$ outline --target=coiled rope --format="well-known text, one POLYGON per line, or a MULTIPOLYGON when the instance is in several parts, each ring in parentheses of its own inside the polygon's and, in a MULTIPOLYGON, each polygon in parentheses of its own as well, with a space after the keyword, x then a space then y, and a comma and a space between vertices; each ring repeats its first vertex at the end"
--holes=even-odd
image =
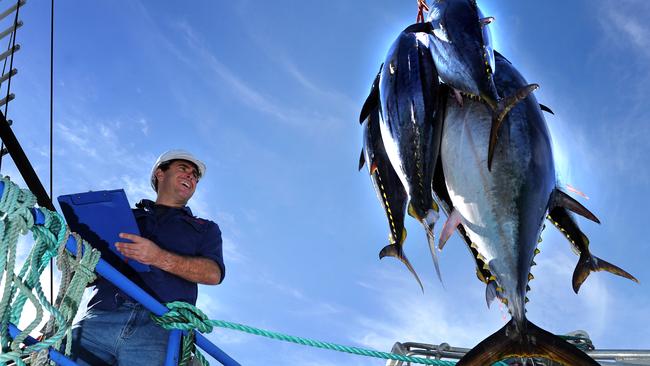
MULTIPOLYGON (((43 356, 49 347, 59 348, 64 337, 70 339, 70 329, 82 295, 87 285, 95 279, 94 269, 101 255, 77 236, 73 236, 77 243, 78 253, 84 252, 83 256, 73 258, 64 248, 70 234, 63 218, 55 212, 41 208, 37 209, 44 215, 44 225, 34 225, 34 217, 31 210, 36 204, 36 198, 29 190, 21 189, 5 177, 0 177, 3 188, 0 206, 0 276, 4 283, 0 305, 0 346, 2 350, 0 357, 0 365, 12 360, 17 365, 48 362, 43 356), (53 257, 57 257, 57 266, 62 273, 61 283, 55 303, 51 305, 44 293, 39 278, 53 257), (15 271, 18 237, 32 231, 35 243, 18 274, 15 271), (8 334, 8 323, 18 324, 21 320, 23 308, 28 299, 36 310, 35 317, 23 331, 12 340, 8 334), (32 345, 21 348, 21 344, 43 319, 43 307, 50 314, 50 318, 44 329, 43 339, 32 345), (42 351, 41 355, 25 361, 25 356, 37 354, 42 351)), ((66 354, 70 353, 71 341, 66 343, 66 354)))

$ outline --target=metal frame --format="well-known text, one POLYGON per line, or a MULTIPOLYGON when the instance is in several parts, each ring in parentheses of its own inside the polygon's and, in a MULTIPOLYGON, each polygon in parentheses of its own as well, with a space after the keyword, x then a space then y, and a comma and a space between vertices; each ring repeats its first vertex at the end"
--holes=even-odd
MULTIPOLYGON (((437 345, 413 342, 396 342, 390 352, 407 356, 418 356, 436 359, 453 359, 457 360, 461 358, 470 350, 469 348, 453 347, 446 343, 437 345)), ((650 350, 590 350, 586 351, 587 355, 604 365, 609 366, 645 366, 650 365, 650 350)), ((560 365, 551 361, 537 359, 533 360, 528 359, 525 366, 554 366, 560 365), (528 361, 532 361, 534 365, 529 362, 528 361)), ((410 366, 410 363, 402 361, 388 360, 385 366, 410 366)))

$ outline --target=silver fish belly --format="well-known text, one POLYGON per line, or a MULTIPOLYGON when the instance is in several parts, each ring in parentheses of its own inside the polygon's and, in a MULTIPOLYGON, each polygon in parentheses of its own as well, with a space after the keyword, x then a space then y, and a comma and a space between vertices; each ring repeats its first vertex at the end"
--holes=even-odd
POLYGON ((448 102, 441 147, 441 157, 448 190, 454 206, 460 213, 468 234, 496 279, 499 296, 505 300, 512 315, 516 321, 523 321, 526 291, 530 270, 550 196, 555 186, 555 175, 553 167, 550 139, 542 116, 530 116, 530 109, 525 106, 536 102, 533 96, 529 96, 511 111, 503 126, 499 137, 505 142, 497 147, 491 173, 486 165, 491 126, 491 113, 484 104, 470 100, 461 109, 452 98, 448 102))

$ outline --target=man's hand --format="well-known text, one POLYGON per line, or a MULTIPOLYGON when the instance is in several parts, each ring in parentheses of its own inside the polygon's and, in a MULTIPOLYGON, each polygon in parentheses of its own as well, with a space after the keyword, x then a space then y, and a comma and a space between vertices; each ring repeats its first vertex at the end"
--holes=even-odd
POLYGON ((215 285, 221 282, 222 274, 221 270, 215 261, 207 258, 183 256, 170 252, 161 248, 150 240, 137 235, 125 233, 119 233, 120 238, 132 240, 132 243, 122 242, 115 242, 117 250, 126 257, 148 265, 152 265, 162 270, 173 274, 192 282, 211 285, 215 285))
POLYGON ((133 243, 121 242, 117 242, 115 243, 117 250, 126 257, 148 265, 156 265, 162 258, 165 252, 165 251, 156 245, 153 241, 137 235, 125 233, 120 233, 118 237, 125 239, 131 240, 133 243))

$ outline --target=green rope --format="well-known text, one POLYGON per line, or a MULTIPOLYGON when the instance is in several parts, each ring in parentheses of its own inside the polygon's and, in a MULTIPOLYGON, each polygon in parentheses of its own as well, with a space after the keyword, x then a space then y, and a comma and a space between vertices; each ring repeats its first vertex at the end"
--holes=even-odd
POLYGON ((211 320, 212 324, 224 328, 231 329, 275 339, 304 345, 314 347, 349 353, 357 355, 415 363, 428 365, 451 366, 456 364, 456 362, 450 361, 431 359, 401 355, 397 354, 341 345, 331 343, 297 337, 268 331, 251 327, 245 325, 218 320, 211 320))
MULTIPOLYGON (((401 355, 397 354, 341 345, 282 334, 235 323, 219 320, 210 320, 201 310, 190 304, 183 302, 172 302, 165 305, 171 310, 169 312, 159 317, 151 315, 155 323, 167 330, 176 329, 188 331, 192 338, 194 329, 206 333, 210 333, 214 326, 245 332, 251 334, 313 347, 349 353, 357 355, 415 363, 428 365, 453 366, 457 362, 401 355)), ((195 357, 205 360, 194 344, 190 350, 183 348, 181 359, 184 360, 187 354, 194 353, 195 357)), ((499 362, 493 365, 507 366, 505 363, 499 362)), ((207 361, 203 361, 201 365, 207 365, 207 361)), ((180 362, 179 365, 186 365, 180 362)))
MULTIPOLYGON (((82 295, 88 283, 95 279, 94 269, 101 254, 75 235, 79 253, 84 252, 83 256, 74 258, 64 249, 70 235, 64 220, 59 214, 43 208, 39 208, 45 219, 43 225, 35 225, 31 210, 36 204, 36 199, 30 191, 19 188, 7 178, 0 177, 4 186, 0 202, 0 277, 5 281, 0 302, 0 365, 12 361, 17 365, 24 365, 33 361, 25 356, 36 354, 51 347, 58 349, 64 337, 70 339, 70 329, 82 295), (40 276, 53 257, 57 257, 57 265, 63 275, 55 304, 50 304, 42 288, 40 276), (18 273, 15 272, 18 238, 31 230, 35 243, 18 273), (23 331, 12 340, 8 334, 8 323, 18 324, 21 320, 24 306, 28 301, 33 305, 36 311, 35 317, 23 331), (32 345, 21 348, 21 344, 43 319, 44 309, 50 314, 50 318, 44 329, 43 340, 32 345)), ((67 341, 66 354, 69 354, 71 341, 67 341)), ((44 362, 36 357, 34 363, 44 362)))

